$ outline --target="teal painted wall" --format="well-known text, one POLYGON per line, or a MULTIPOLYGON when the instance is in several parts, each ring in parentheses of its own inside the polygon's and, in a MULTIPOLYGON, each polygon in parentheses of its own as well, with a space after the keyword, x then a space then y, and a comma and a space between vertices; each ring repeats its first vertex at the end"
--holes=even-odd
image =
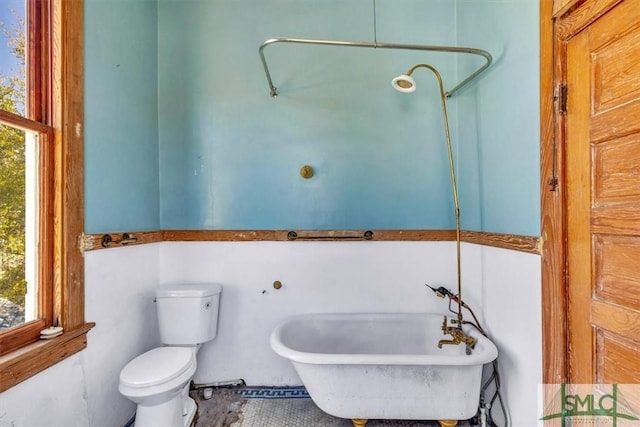
POLYGON ((84 76, 85 83, 85 233, 155 230, 159 229, 159 193, 157 95, 157 2, 153 0, 85 0, 84 76))
MULTIPOLYGON (((418 62, 429 62, 440 68, 449 89, 473 66, 464 57, 418 52, 283 45, 268 46, 266 53, 280 97, 271 100, 257 51, 262 40, 276 36, 364 40, 374 40, 372 1, 254 0, 85 0, 85 229, 87 233, 163 229, 443 228, 453 228, 452 206, 443 130, 435 80, 425 69, 415 72, 419 90, 410 96, 394 92, 388 81, 418 62), (297 172, 305 163, 315 167, 316 176, 304 181, 297 172)), ((494 66, 480 79, 448 102, 457 161, 463 229, 530 235, 539 235, 538 4, 529 0, 377 0, 377 41, 385 42, 463 45, 488 49, 495 56, 494 66)))
MULTIPOLYGON (((531 0, 457 0, 458 43, 462 45, 474 44, 491 52, 494 57, 493 65, 473 89, 458 97, 460 151, 459 151, 462 215, 462 224, 464 229, 535 236, 540 235, 539 141, 539 3, 531 0)), ((462 61, 458 64, 461 71, 469 66, 462 61)))
MULTIPOLYGON (((371 0, 343 1, 288 0, 186 1, 159 0, 159 127, 161 178, 161 227, 168 229, 451 228, 454 222, 436 79, 426 73, 415 74, 423 89, 412 95, 399 94, 390 87, 390 80, 418 62, 430 61, 441 70, 449 87, 456 83, 454 56, 432 53, 274 44, 265 50, 280 97, 271 100, 258 53, 259 45, 267 38, 279 36, 373 41, 373 9, 371 0), (317 171, 313 179, 303 180, 297 171, 307 163, 317 171)), ((377 39, 384 42, 454 44, 455 7, 452 1, 377 0, 377 39)))

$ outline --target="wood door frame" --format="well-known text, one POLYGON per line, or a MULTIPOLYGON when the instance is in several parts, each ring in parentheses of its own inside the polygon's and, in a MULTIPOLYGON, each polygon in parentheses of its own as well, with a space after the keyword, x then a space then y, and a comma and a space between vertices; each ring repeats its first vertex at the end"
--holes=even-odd
POLYGON ((566 42, 623 0, 556 0, 556 5, 562 2, 562 7, 555 7, 552 1, 540 0, 540 126, 541 149, 540 153, 541 205, 541 237, 540 241, 542 269, 542 315, 543 383, 550 385, 569 382, 568 325, 568 295, 566 277, 566 262, 567 250, 566 237, 565 150, 565 116, 561 99, 561 87, 566 84, 566 42))
POLYGON ((548 180, 555 176, 562 185, 560 153, 554 154, 554 145, 557 133, 554 91, 556 84, 556 39, 554 31, 553 2, 545 0, 540 0, 540 130, 541 146, 540 155, 541 227, 541 251, 542 281, 541 285, 542 319, 543 383, 548 384, 565 383, 567 376, 567 309, 566 290, 564 280, 564 235, 562 203, 564 186, 558 185, 553 192, 548 180))

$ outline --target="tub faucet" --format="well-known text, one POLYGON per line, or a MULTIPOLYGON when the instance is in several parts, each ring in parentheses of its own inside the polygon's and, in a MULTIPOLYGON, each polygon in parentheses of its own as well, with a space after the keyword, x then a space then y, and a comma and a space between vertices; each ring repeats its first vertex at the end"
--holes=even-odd
POLYGON ((453 326, 453 323, 457 322, 456 320, 452 320, 452 325, 449 325, 447 321, 447 316, 444 316, 444 318, 442 326, 442 330, 445 335, 451 335, 453 339, 447 340, 440 340, 438 343, 438 348, 442 348, 443 345, 458 345, 464 342, 468 348, 473 349, 476 343, 476 338, 470 336, 464 333, 462 329, 462 325, 458 322, 458 326, 453 326))

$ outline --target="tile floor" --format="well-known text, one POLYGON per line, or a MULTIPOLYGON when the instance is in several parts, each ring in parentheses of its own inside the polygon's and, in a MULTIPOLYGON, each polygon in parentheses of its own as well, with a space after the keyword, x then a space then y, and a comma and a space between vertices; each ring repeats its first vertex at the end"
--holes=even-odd
MULTIPOLYGON (((239 387, 237 388, 218 388, 213 390, 213 395, 211 399, 203 399, 203 390, 195 390, 190 393, 198 405, 198 414, 195 421, 194 427, 352 427, 351 421, 326 414, 317 407, 309 397, 303 387, 239 387)), ((416 421, 370 420, 366 427, 439 427, 438 423, 434 421, 416 421)), ((459 422, 458 427, 469 427, 467 422, 459 422)))

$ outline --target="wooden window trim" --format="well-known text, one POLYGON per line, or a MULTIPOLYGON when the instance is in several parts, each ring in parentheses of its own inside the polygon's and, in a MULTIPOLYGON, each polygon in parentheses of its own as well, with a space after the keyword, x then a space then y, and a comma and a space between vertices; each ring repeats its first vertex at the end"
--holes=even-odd
MULTIPOLYGON (((50 221, 42 221, 52 227, 52 242, 45 242, 44 246, 50 245, 53 251, 52 265, 46 266, 51 282, 52 317, 57 319, 66 332, 61 336, 48 341, 37 341, 0 357, 0 393, 87 347, 86 334, 95 325, 84 321, 84 262, 79 242, 84 227, 83 188, 83 0, 53 0, 49 3, 38 0, 29 0, 30 6, 45 2, 51 9, 52 22, 42 21, 41 25, 49 25, 52 30, 52 49, 42 49, 53 53, 50 58, 41 51, 42 59, 52 68, 52 82, 41 81, 34 85, 37 95, 51 104, 51 114, 48 118, 43 111, 29 107, 29 111, 40 123, 40 134, 53 139, 52 153, 47 153, 52 160, 55 178, 51 184, 51 203, 45 209, 45 215, 49 215, 50 221)), ((33 129, 34 121, 3 112, 1 120, 18 127, 33 129)), ((38 43, 30 36, 29 43, 38 43)))
POLYGON ((65 359, 87 347, 87 332, 95 325, 91 323, 85 323, 79 327, 51 340, 35 342, 5 356, 0 356, 0 393, 65 359))

